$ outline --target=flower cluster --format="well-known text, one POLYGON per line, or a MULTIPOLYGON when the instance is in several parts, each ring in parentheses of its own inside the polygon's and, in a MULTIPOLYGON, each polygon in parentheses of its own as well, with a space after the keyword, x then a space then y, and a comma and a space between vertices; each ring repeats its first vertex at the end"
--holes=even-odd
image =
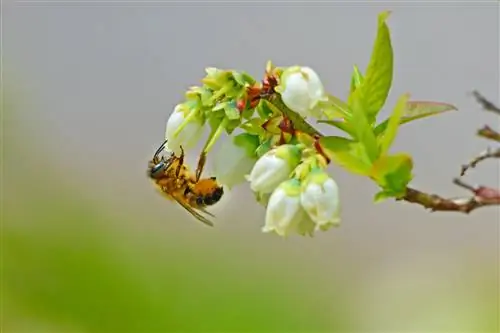
POLYGON ((266 214, 264 232, 274 232, 281 236, 286 237, 294 233, 302 235, 313 235, 315 231, 326 230, 333 226, 338 226, 340 222, 339 190, 337 184, 325 171, 326 161, 321 155, 317 154, 301 145, 284 144, 271 150, 258 159, 247 178, 251 189, 256 194, 257 200, 266 206, 266 214))
POLYGON ((175 107, 167 122, 165 136, 169 150, 178 153, 181 146, 186 150, 193 148, 200 139, 207 124, 212 130, 203 150, 204 154, 208 152, 222 133, 226 132, 228 136, 219 149, 210 158, 213 164, 213 172, 218 181, 229 189, 248 180, 257 200, 267 208, 264 232, 274 232, 284 237, 294 233, 311 236, 315 231, 324 230, 339 224, 339 206, 338 189, 335 181, 325 172, 326 164, 325 159, 315 151, 310 142, 302 142, 283 108, 303 119, 309 117, 320 119, 328 115, 328 97, 316 72, 308 67, 293 66, 286 68, 278 68, 269 63, 262 83, 258 83, 246 73, 209 68, 202 87, 192 87, 186 94, 186 100, 175 107), (235 130, 244 130, 239 134, 234 134, 235 130))

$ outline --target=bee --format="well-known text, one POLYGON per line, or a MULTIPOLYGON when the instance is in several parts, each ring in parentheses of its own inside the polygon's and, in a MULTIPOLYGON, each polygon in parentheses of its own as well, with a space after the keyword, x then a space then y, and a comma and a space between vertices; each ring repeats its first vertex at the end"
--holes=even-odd
POLYGON ((199 164, 195 174, 191 173, 188 168, 184 163, 184 151, 182 147, 180 156, 176 156, 172 151, 167 157, 159 155, 165 150, 166 140, 157 150, 148 164, 147 175, 153 180, 163 196, 170 200, 175 201, 188 211, 195 218, 209 226, 213 226, 213 223, 201 213, 214 217, 216 217, 205 209, 206 207, 216 204, 220 200, 224 193, 223 187, 218 184, 215 177, 201 178, 201 174, 203 167, 205 158, 202 157, 203 161, 202 165, 199 164))

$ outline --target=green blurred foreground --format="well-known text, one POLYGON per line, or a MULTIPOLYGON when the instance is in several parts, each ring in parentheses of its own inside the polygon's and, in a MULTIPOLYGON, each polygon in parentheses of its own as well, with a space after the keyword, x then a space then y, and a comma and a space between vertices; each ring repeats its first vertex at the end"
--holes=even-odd
MULTIPOLYGON (((238 332, 335 332, 358 331, 371 328, 369 322, 377 322, 376 305, 398 308, 398 303, 416 302, 415 308, 421 310, 410 320, 407 314, 395 314, 393 322, 376 323, 395 332, 402 327, 422 328, 428 326, 467 331, 497 331, 496 295, 492 293, 487 303, 465 297, 456 308, 437 293, 436 299, 395 300, 387 306, 384 294, 388 289, 373 287, 376 303, 367 309, 356 308, 356 290, 349 285, 355 281, 335 282, 331 273, 323 273, 323 267, 311 268, 289 255, 289 262, 275 262, 270 254, 268 262, 253 259, 236 245, 244 235, 236 235, 232 238, 209 240, 184 234, 156 234, 152 232, 140 235, 119 225, 141 225, 148 220, 147 214, 128 217, 126 222, 92 201, 92 192, 83 192, 70 183, 72 170, 64 169, 45 155, 43 147, 26 145, 36 136, 13 117, 12 109, 6 109, 3 191, 2 265, 2 332, 238 332), (301 277, 300 272, 315 269, 310 275, 321 277, 314 281, 301 277)), ((361 284, 371 289, 372 276, 366 275, 361 284)), ((398 283, 405 282, 409 276, 402 275, 398 283)), ((280 239, 276 247, 284 246, 280 239)), ((345 263, 339 263, 340 270, 345 263)))

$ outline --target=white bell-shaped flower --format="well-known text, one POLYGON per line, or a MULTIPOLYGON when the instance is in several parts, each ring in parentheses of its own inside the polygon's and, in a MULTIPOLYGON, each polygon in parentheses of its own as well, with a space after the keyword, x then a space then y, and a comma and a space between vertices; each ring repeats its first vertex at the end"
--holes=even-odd
POLYGON ((304 234, 312 231, 300 226, 301 223, 309 219, 301 205, 301 187, 300 182, 296 179, 290 179, 281 183, 273 192, 269 199, 267 206, 265 220, 265 224, 261 231, 266 232, 274 232, 282 237, 286 237, 294 233, 299 233, 299 229, 304 234))
POLYGON ((196 112, 193 110, 189 110, 184 104, 180 104, 175 107, 166 124, 165 139, 168 140, 167 144, 167 148, 177 154, 180 154, 180 145, 186 150, 194 147, 200 139, 204 131, 203 122, 192 112, 196 112), (177 133, 176 133, 181 126, 184 127, 177 133), (188 123, 185 123, 186 119, 188 123))
POLYGON ((325 92, 324 87, 317 73, 309 67, 292 66, 286 69, 282 74, 280 80, 280 84, 276 87, 276 91, 280 94, 284 104, 289 108, 304 117, 312 116, 317 118, 321 116, 321 102, 325 102, 328 101, 328 97, 325 92))
POLYGON ((309 174, 302 186, 301 201, 302 206, 316 226, 315 230, 326 230, 333 226, 338 226, 340 223, 340 206, 339 189, 337 184, 323 169, 315 169, 309 174))
POLYGON ((217 178, 218 182, 230 188, 245 181, 245 177, 251 170, 257 160, 256 150, 259 145, 259 136, 243 133, 235 136, 226 138, 221 147, 215 154, 213 157, 213 168, 214 174, 217 178))
POLYGON ((262 193, 264 194, 273 192, 278 185, 289 178, 291 173, 295 167, 299 164, 301 156, 301 148, 295 145, 287 144, 273 149, 266 153, 257 160, 250 173, 246 178, 250 183, 251 191, 262 193))

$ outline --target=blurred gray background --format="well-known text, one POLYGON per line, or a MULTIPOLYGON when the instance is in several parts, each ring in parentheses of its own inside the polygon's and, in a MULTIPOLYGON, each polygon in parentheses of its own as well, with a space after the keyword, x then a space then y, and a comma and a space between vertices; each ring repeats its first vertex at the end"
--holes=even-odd
MULTIPOLYGON (((344 99, 347 95, 353 63, 365 69, 376 33, 377 13, 388 8, 393 11, 389 20, 395 56, 394 85, 383 113, 388 114, 400 94, 410 92, 413 99, 441 101, 456 105, 459 111, 405 125, 393 150, 412 153, 415 163, 414 187, 446 196, 468 195, 450 182, 463 163, 487 147, 488 142, 473 136, 482 124, 498 125, 498 118, 483 111, 469 94, 474 88, 497 103, 499 99, 499 10, 496 2, 415 3, 402 1, 387 3, 308 3, 126 2, 19 2, 3 1, 3 46, 4 84, 18 98, 23 110, 18 115, 26 132, 5 129, 6 140, 21 140, 30 132, 30 159, 50 158, 71 185, 117 219, 120 230, 129 231, 148 242, 152 237, 170 239, 179 237, 204 246, 216 262, 219 254, 238 250, 240 262, 256 265, 285 262, 291 278, 311 281, 311 290, 319 304, 328 304, 337 289, 347 290, 353 301, 340 305, 359 314, 359 322, 348 327, 354 331, 375 330, 402 332, 413 327, 426 331, 457 330, 470 331, 479 327, 498 310, 499 254, 499 209, 482 209, 468 216, 451 213, 430 213, 418 206, 390 201, 375 205, 371 200, 377 189, 370 181, 333 167, 332 173, 342 189, 342 227, 308 238, 281 239, 261 232, 265 210, 256 204, 246 184, 235 188, 215 210, 217 227, 210 231, 197 223, 181 209, 157 195, 145 174, 147 161, 163 138, 165 123, 174 105, 182 100, 185 89, 200 82, 206 66, 242 69, 260 79, 267 59, 279 66, 307 65, 317 70, 329 92, 344 99), (488 318, 481 317, 482 306, 494 307, 488 318)), ((499 184, 499 166, 491 161, 470 173, 471 183, 499 184)), ((340 311, 334 305, 316 311, 340 311)))

